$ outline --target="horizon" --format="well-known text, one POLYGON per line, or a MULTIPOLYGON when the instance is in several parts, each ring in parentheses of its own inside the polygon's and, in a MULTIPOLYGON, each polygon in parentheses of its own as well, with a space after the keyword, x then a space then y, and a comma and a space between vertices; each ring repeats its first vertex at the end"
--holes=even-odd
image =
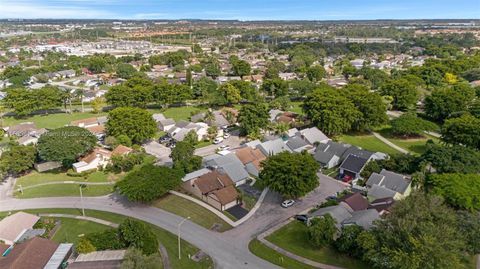
POLYGON ((137 21, 150 20, 216 20, 253 21, 328 21, 417 20, 473 20, 480 19, 480 1, 474 0, 460 0, 455 2, 443 0, 433 1, 435 0, 416 1, 412 0, 396 1, 369 0, 363 1, 345 0, 340 3, 328 0, 316 2, 312 2, 308 0, 299 0, 294 2, 287 0, 264 0, 259 3, 253 0, 238 1, 218 0, 206 0, 202 1, 188 0, 172 0, 156 1, 140 0, 133 3, 125 0, 37 0, 0 0, 2 11, 0 19, 94 19, 117 20, 133 20, 137 21))

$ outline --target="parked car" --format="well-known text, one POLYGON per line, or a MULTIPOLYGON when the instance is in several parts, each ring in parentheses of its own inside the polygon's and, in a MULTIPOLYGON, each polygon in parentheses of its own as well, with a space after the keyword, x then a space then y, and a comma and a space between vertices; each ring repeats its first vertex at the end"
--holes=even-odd
POLYGON ((287 208, 293 205, 295 202, 295 201, 290 199, 288 200, 283 201, 281 205, 283 208, 287 208))
POLYGON ((175 148, 176 144, 175 142, 169 142, 165 145, 168 147, 172 149, 175 148))
POLYGON ((337 196, 336 195, 333 195, 329 196, 325 199, 329 201, 330 200, 335 200, 333 201, 337 200, 337 196))
POLYGON ((225 132, 223 136, 224 139, 228 139, 230 136, 231 135, 227 132, 225 132))
POLYGON ((342 180, 343 182, 348 183, 353 180, 353 177, 349 175, 345 175, 342 180))
POLYGON ((170 136, 166 135, 163 136, 159 138, 159 143, 163 143, 161 144, 167 143, 172 141, 172 138, 170 136))
POLYGON ((221 144, 219 143, 223 142, 224 138, 222 137, 218 137, 214 139, 213 143, 216 144, 221 144))
POLYGON ((295 219, 304 223, 308 223, 309 221, 309 219, 307 215, 295 215, 295 219))
POLYGON ((223 145, 219 147, 218 146, 218 151, 229 150, 230 148, 231 147, 227 145, 223 145))

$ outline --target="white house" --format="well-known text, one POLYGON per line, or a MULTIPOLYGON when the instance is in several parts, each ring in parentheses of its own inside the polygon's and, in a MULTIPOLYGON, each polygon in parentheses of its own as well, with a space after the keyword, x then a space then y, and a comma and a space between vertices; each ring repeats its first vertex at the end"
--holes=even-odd
POLYGON ((73 168, 75 172, 80 173, 85 171, 97 169, 99 167, 106 167, 111 157, 112 153, 111 151, 102 148, 96 147, 92 152, 85 156, 80 159, 79 162, 73 164, 73 168))

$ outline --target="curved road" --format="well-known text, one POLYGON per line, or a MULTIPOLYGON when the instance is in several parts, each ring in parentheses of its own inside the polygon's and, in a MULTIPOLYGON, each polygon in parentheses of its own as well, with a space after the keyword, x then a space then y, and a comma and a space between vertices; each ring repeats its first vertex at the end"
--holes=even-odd
MULTIPOLYGON (((247 268, 278 269, 279 267, 257 257, 248 251, 248 242, 260 233, 294 215, 322 202, 327 196, 346 188, 341 184, 328 177, 318 174, 321 186, 290 208, 284 209, 279 206, 281 199, 278 195, 271 193, 266 197, 263 204, 249 220, 234 229, 223 233, 219 233, 208 230, 192 222, 188 221, 182 225, 182 238, 206 252, 213 259, 216 268, 235 269, 247 268)), ((119 196, 113 194, 108 196, 83 198, 83 208, 110 212, 124 215, 143 220, 166 230, 174 234, 177 232, 177 225, 183 218, 176 215, 154 207, 129 202, 119 196)), ((18 199, 7 199, 0 201, 0 211, 46 208, 81 208, 80 197, 52 197, 50 198, 18 199)))

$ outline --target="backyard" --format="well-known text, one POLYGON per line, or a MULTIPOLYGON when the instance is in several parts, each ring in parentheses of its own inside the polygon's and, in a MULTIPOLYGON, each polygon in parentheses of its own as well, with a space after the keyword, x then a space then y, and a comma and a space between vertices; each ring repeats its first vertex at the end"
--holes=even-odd
POLYGON ((265 238, 272 243, 290 252, 314 261, 331 265, 338 266, 348 269, 366 269, 370 267, 360 261, 339 253, 331 247, 317 248, 313 247, 309 242, 307 230, 307 226, 300 222, 295 221, 286 225, 267 237, 265 238))
POLYGON ((439 139, 432 136, 426 134, 420 137, 414 138, 400 138, 393 135, 390 128, 386 127, 378 131, 379 133, 390 141, 398 146, 407 150, 415 154, 422 154, 426 149, 426 141, 431 140, 435 142, 439 142, 439 139))
POLYGON ((222 232, 231 229, 232 227, 213 213, 199 205, 196 204, 188 200, 178 196, 169 194, 153 202, 153 206, 175 214, 184 217, 190 217, 192 221, 204 227, 204 228, 211 229, 215 225, 220 225, 216 231, 222 232))
POLYGON ((338 137, 338 140, 341 142, 351 144, 362 148, 363 149, 375 152, 381 152, 389 154, 389 155, 400 154, 400 152, 390 147, 386 144, 374 136, 370 134, 364 134, 360 135, 356 134, 346 134, 338 137))
POLYGON ((53 197, 66 196, 79 196, 79 184, 74 184, 70 183, 64 184, 63 183, 57 184, 43 185, 35 186, 35 185, 54 182, 68 182, 75 181, 82 182, 105 183, 113 183, 108 185, 86 185, 82 190, 82 194, 85 196, 98 196, 105 195, 113 191, 113 184, 116 179, 118 179, 118 175, 106 174, 102 172, 95 172, 83 177, 75 177, 69 176, 64 172, 54 172, 44 173, 32 172, 25 176, 18 178, 15 185, 15 194, 17 198, 53 197), (20 191, 20 185, 23 192, 20 191))

